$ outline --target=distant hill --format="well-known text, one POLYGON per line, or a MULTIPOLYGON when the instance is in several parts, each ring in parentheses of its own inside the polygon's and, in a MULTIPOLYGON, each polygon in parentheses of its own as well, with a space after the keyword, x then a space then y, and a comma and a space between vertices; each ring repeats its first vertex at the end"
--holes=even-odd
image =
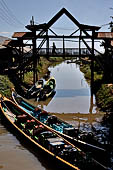
POLYGON ((0 36, 0 45, 6 40, 10 39, 10 38, 2 36, 0 36))

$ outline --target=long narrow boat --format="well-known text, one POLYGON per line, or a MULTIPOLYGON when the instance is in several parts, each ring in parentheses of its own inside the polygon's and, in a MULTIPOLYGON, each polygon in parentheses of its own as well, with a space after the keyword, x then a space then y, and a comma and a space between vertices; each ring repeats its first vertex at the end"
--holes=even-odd
POLYGON ((27 90, 26 97, 29 98, 37 97, 37 93, 38 95, 39 93, 43 87, 43 80, 38 80, 31 88, 27 90))
POLYGON ((12 98, 15 103, 25 111, 27 112, 43 123, 47 125, 56 131, 60 133, 60 135, 64 133, 67 135, 72 136, 74 137, 78 131, 78 128, 77 130, 71 125, 66 122, 59 119, 55 116, 50 114, 50 113, 46 111, 34 106, 31 104, 24 98, 18 94, 16 92, 13 88, 12 90, 12 98))
POLYGON ((15 92, 15 90, 12 90, 12 97, 14 102, 25 111, 29 114, 33 116, 38 120, 45 124, 47 127, 48 125, 50 129, 54 130, 54 132, 58 134, 72 143, 78 147, 79 147, 86 152, 87 151, 91 152, 93 157, 97 159, 97 160, 103 164, 103 161, 104 163, 106 162, 102 160, 107 158, 107 154, 105 149, 102 148, 85 142, 77 139, 77 136, 78 130, 77 130, 69 124, 68 123, 61 120, 54 116, 52 116, 47 112, 36 107, 31 104, 24 98, 15 92), (103 155, 103 157, 103 158, 102 159, 101 155, 103 155))
POLYGON ((25 137, 26 137, 26 140, 28 140, 34 144, 54 160, 59 162, 64 168, 62 169, 66 169, 85 170, 89 170, 92 168, 94 169, 99 168, 99 170, 104 169, 106 168, 104 167, 99 164, 93 159, 89 157, 77 147, 72 144, 53 131, 45 125, 23 110, 10 100, 8 98, 0 96, 0 108, 4 116, 17 131, 25 137))
POLYGON ((54 94, 55 94, 56 81, 54 77, 52 77, 54 76, 50 77, 44 85, 42 89, 41 87, 41 91, 40 89, 39 93, 37 93, 37 99, 40 100, 44 100, 53 95, 54 94))

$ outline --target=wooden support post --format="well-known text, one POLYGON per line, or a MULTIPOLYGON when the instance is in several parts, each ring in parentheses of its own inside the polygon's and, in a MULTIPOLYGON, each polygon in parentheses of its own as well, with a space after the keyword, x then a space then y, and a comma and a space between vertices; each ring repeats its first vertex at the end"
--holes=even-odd
POLYGON ((79 43, 79 57, 81 57, 81 39, 82 31, 80 30, 79 43))
POLYGON ((65 46, 64 35, 63 36, 63 54, 65 57, 65 46))
POLYGON ((91 96, 93 96, 94 86, 94 33, 96 32, 92 31, 92 50, 91 63, 91 96))
POLYGON ((47 40, 46 47, 46 53, 48 57, 49 55, 49 42, 48 31, 46 31, 47 40))
POLYGON ((89 113, 92 114, 93 108, 93 95, 91 95, 90 102, 90 104, 89 113))
MULTIPOLYGON (((19 60, 19 64, 20 66, 23 62, 23 43, 22 44, 22 46, 19 46, 19 57, 20 55, 19 60)), ((25 68, 21 69, 20 69, 19 73, 20 71, 19 77, 22 82, 23 78, 23 69, 25 68)), ((19 40, 20 42, 21 42, 21 40, 19 40)), ((22 39, 22 41, 22 42, 24 41, 22 39)))
POLYGON ((37 63, 36 50, 36 31, 33 31, 33 36, 34 34, 33 38, 32 43, 33 41, 33 83, 35 84, 38 78, 37 75, 37 63))
POLYGON ((112 80, 112 84, 113 82, 113 49, 111 47, 111 55, 112 53, 111 62, 111 68, 112 80))
MULTIPOLYGON (((21 53, 22 57, 22 61, 26 59, 23 58, 24 53, 23 44, 23 39, 22 41, 22 46, 21 51, 22 49, 21 53)), ((25 69, 23 67, 22 76, 22 80, 24 80, 24 73, 25 69)))

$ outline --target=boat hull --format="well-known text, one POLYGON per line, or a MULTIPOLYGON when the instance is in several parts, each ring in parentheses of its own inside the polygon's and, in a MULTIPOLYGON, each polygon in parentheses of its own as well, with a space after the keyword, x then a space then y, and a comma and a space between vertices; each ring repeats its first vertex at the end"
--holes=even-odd
MULTIPOLYGON (((90 152, 91 152, 93 157, 98 160, 102 163, 103 163, 103 159, 101 157, 102 154, 105 159, 107 158, 107 154, 106 150, 100 147, 87 143, 78 139, 77 137, 78 130, 76 130, 77 133, 72 134, 71 132, 71 135, 73 136, 69 136, 69 134, 64 134, 63 131, 59 131, 57 128, 57 131, 54 127, 53 129, 54 131, 61 136, 72 143, 74 145, 80 148, 85 152, 89 151, 90 152)), ((27 101, 19 95, 17 94, 15 94, 14 90, 12 93, 12 97, 16 104, 20 106, 21 107, 30 114, 32 113, 30 112, 34 113, 32 112, 37 108, 29 103, 27 103, 27 101), (16 98, 17 96, 20 97, 21 101, 23 100, 25 105, 20 105, 22 104, 17 102, 19 101, 15 99, 18 99, 16 98), (26 104, 26 109, 25 107, 26 104)), ((68 126, 68 129, 70 129, 73 127, 68 126)), ((68 125, 67 122, 66 125, 68 125)), ((48 112, 47 114, 49 114, 48 112)), ((63 123, 65 123, 64 121, 63 123)))
MULTIPOLYGON (((38 147, 39 151, 40 149, 42 153, 43 152, 53 160, 56 162, 59 162, 61 167, 62 165, 64 168, 65 169, 74 169, 79 170, 79 168, 74 165, 71 164, 65 160, 62 159, 62 158, 48 150, 34 140, 31 136, 26 133, 18 126, 17 125, 15 122, 14 117, 14 113, 10 112, 11 107, 13 107, 14 110, 16 110, 16 115, 18 111, 19 113, 22 112, 22 114, 27 114, 27 116, 31 117, 29 118, 34 118, 25 112, 11 101, 9 100, 3 100, 3 103, 1 100, 0 104, 0 108, 2 112, 5 119, 9 122, 10 126, 11 126, 16 130, 14 130, 16 134, 17 130, 21 136, 25 138, 25 140, 27 140, 37 147, 38 147), (8 111, 4 111, 4 107, 6 106, 6 110, 8 111), (10 107, 9 109, 8 107, 9 105, 10 107), (16 109, 17 107, 17 111, 16 109), (8 103, 8 106, 7 105, 8 103)), ((40 123, 39 124, 41 123, 37 120, 36 122, 40 123)), ((61 140, 65 141, 64 139, 61 140)), ((58 137, 62 138, 59 136, 58 136, 58 137)), ((66 143, 68 143, 67 140, 66 143)), ((43 125, 42 123, 41 125, 43 125)), ((47 128, 46 126, 45 128, 47 128)), ((47 130, 49 130, 48 128, 47 130)))

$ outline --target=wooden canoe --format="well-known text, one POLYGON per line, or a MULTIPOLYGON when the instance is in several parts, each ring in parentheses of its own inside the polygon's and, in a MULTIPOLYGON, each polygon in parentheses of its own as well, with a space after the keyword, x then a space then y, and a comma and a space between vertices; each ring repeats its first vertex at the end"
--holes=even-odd
POLYGON ((78 148, 57 134, 45 125, 30 115, 23 111, 23 110, 10 100, 4 97, 1 97, 0 100, 0 108, 4 116, 13 126, 17 130, 28 140, 29 140, 33 143, 39 148, 45 152, 51 157, 54 157, 55 161, 57 161, 64 165, 64 169, 68 167, 68 169, 83 170, 88 170, 92 168, 90 167, 94 167, 96 168, 99 166, 93 160, 93 159, 87 157, 87 155, 78 148))
POLYGON ((37 93, 38 95, 39 93, 43 87, 43 80, 38 80, 31 88, 27 90, 26 96, 28 99, 31 98, 37 97, 37 93))
POLYGON ((37 99, 40 100, 46 100, 46 99, 54 94, 55 94, 56 81, 54 77, 50 77, 46 83, 44 85, 42 89, 41 87, 41 91, 40 89, 39 93, 37 93, 37 99))
MULTIPOLYGON (((105 160, 104 162, 103 159, 101 159, 100 155, 104 155, 103 156, 106 160, 107 155, 106 154, 106 150, 102 148, 85 142, 77 139, 78 138, 73 138, 73 134, 74 135, 76 135, 76 129, 73 129, 75 128, 71 126, 73 125, 68 124, 68 123, 58 119, 57 120, 58 125, 54 126, 56 125, 52 126, 50 124, 49 128, 53 130, 53 131, 61 136, 72 143, 74 145, 81 148, 84 152, 91 152, 93 157, 97 160, 103 164, 103 161, 105 164, 105 160), (68 128, 70 132, 70 128, 71 129, 71 133, 65 134, 62 132, 68 132, 68 128), (63 126, 61 127, 63 127, 61 130, 60 125, 61 124, 65 125, 63 126), (63 130, 64 127, 65 130, 65 127, 67 131, 63 130), (56 126, 59 126, 59 128, 56 128, 56 126), (68 136, 71 135, 72 135, 72 136, 68 136)), ((36 107, 29 103, 26 99, 19 95, 13 90, 12 93, 12 97, 15 103, 25 111, 29 114, 32 114, 30 115, 35 116, 35 118, 41 121, 41 122, 46 124, 46 126, 48 126, 47 121, 47 117, 51 116, 52 115, 47 112, 36 107), (40 115, 39 117, 37 116, 38 112, 40 114, 42 114, 42 119, 40 115), (37 112, 37 115, 36 113, 35 115, 35 109, 37 112)))

